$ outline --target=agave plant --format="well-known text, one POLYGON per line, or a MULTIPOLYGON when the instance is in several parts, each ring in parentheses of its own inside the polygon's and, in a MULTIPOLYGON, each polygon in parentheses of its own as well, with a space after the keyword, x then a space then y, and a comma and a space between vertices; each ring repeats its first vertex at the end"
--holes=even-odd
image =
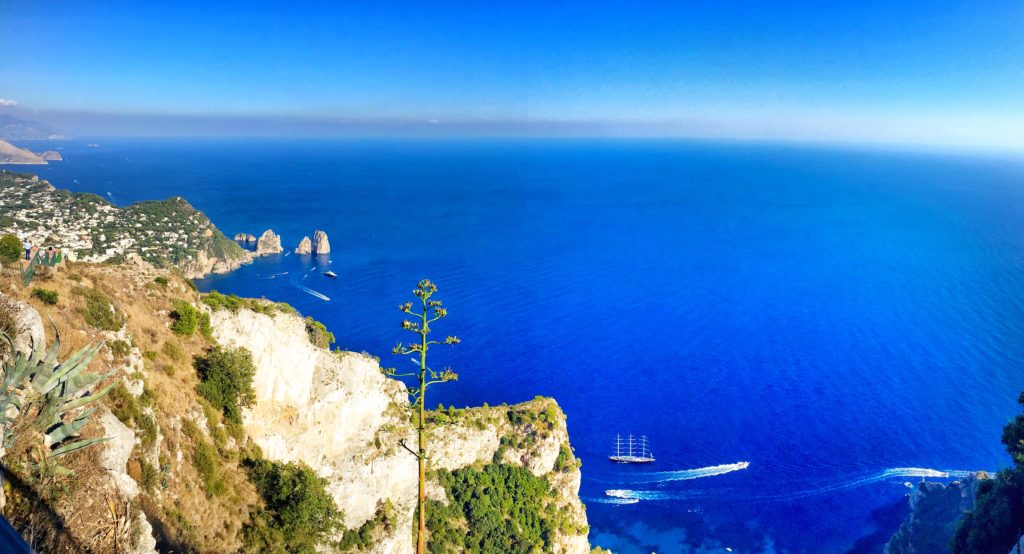
POLYGON ((18 420, 25 415, 35 420, 30 422, 47 437, 48 457, 61 456, 108 439, 96 438, 73 440, 87 423, 95 408, 73 415, 73 411, 88 406, 103 397, 113 388, 113 384, 89 395, 89 387, 111 374, 88 374, 82 373, 103 345, 99 343, 82 348, 63 362, 56 362, 61 340, 55 325, 55 338, 43 357, 33 343, 30 355, 15 351, 12 339, 0 332, 0 338, 10 346, 11 355, 3 362, 0 389, 0 444, 6 450, 12 446, 21 427, 18 420))

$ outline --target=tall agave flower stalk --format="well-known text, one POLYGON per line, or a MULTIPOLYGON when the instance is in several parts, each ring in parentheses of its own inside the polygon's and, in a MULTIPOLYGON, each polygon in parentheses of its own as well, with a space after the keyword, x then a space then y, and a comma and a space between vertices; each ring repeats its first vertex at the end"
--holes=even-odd
POLYGON ((100 343, 82 348, 63 362, 57 361, 61 340, 55 326, 55 340, 44 356, 33 344, 30 355, 15 351, 13 341, 6 334, 0 333, 0 339, 9 344, 11 354, 0 367, 2 378, 0 385, 0 442, 5 452, 13 445, 21 431, 33 426, 44 435, 47 456, 53 459, 108 439, 102 437, 75 440, 79 432, 88 422, 95 409, 78 410, 92 404, 110 392, 114 383, 97 392, 89 393, 90 387, 111 374, 87 374, 83 372, 102 346, 100 343))
POLYGON ((412 292, 420 301, 421 305, 415 308, 413 302, 404 303, 398 307, 404 313, 412 316, 412 321, 406 320, 401 323, 403 329, 417 335, 417 340, 404 344, 400 342, 393 348, 393 353, 399 355, 415 355, 411 360, 419 369, 413 372, 401 373, 392 368, 383 369, 384 374, 395 377, 417 377, 419 387, 411 387, 408 392, 413 401, 413 408, 418 414, 417 428, 418 448, 414 451, 403 441, 399 443, 418 459, 418 508, 417 554, 424 554, 426 550, 426 511, 425 497, 427 449, 427 433, 425 421, 426 392, 430 385, 458 380, 458 374, 447 368, 440 372, 433 371, 427 364, 427 353, 431 345, 454 345, 462 342, 456 336, 448 336, 443 341, 429 340, 431 323, 447 317, 447 311, 440 300, 430 299, 438 288, 431 280, 421 280, 412 292))

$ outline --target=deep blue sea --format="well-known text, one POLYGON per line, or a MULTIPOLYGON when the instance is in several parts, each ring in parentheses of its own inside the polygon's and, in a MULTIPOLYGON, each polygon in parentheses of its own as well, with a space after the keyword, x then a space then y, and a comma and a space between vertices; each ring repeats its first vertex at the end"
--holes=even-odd
POLYGON ((1009 156, 786 145, 624 140, 534 140, 140 141, 97 139, 30 146, 60 148, 67 161, 33 169, 58 186, 105 195, 117 204, 182 195, 229 234, 275 229, 289 248, 318 228, 330 234, 330 257, 270 256, 235 272, 198 281, 200 288, 285 301, 330 326, 344 349, 367 351, 401 367, 408 362, 389 353, 402 334, 398 307, 421 277, 436 280, 450 317, 434 329, 464 339, 456 349, 432 351, 435 366, 450 366, 460 374, 459 382, 433 388, 430 406, 510 403, 550 394, 565 408, 573 445, 583 461, 582 495, 588 504, 591 542, 623 552, 879 552, 879 536, 894 527, 910 483, 933 471, 995 470, 1009 463, 998 440, 1024 382, 1024 160, 1009 156), (616 433, 647 434, 658 462, 647 468, 608 463, 616 433), (340 276, 334 281, 321 275, 328 267, 340 276))

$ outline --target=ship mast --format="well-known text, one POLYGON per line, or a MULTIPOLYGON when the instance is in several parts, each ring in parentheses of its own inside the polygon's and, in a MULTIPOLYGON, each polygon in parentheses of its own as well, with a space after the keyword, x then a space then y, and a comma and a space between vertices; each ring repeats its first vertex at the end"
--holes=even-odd
POLYGON ((622 456, 621 455, 621 434, 617 434, 616 439, 616 457, 622 456))
POLYGON ((629 456, 632 457, 633 455, 633 451, 634 439, 632 434, 629 434, 628 440, 629 456))

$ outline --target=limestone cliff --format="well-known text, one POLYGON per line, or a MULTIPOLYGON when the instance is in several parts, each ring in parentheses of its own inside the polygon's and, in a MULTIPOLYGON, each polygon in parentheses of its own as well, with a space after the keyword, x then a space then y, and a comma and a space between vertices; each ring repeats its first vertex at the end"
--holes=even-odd
POLYGON ((327 234, 321 230, 315 230, 312 242, 313 242, 312 251, 313 254, 321 255, 330 253, 330 245, 327 234))
POLYGON ((304 236, 299 243, 295 250, 295 253, 300 254, 308 254, 312 253, 312 244, 310 239, 308 236, 304 236))
MULTIPOLYGON (((256 402, 244 415, 246 433, 262 448, 266 457, 283 461, 304 461, 330 481, 330 490, 345 516, 345 527, 356 528, 373 519, 378 507, 390 501, 397 514, 397 524, 378 532, 371 551, 382 553, 413 552, 413 517, 417 484, 415 459, 398 444, 403 439, 412 444, 415 438, 404 384, 383 376, 376 360, 365 354, 333 352, 313 346, 308 340, 303 321, 297 316, 282 314, 271 316, 242 310, 237 313, 218 311, 212 317, 215 338, 220 344, 250 349, 256 368, 254 383, 256 402)), ((562 532, 552 540, 551 552, 588 553, 586 512, 579 498, 580 472, 570 449, 563 415, 551 399, 539 399, 520 405, 464 410, 433 435, 430 453, 433 469, 450 470, 490 462, 500 448, 502 462, 527 467, 535 475, 545 477, 556 491, 556 502, 571 519, 574 532, 562 532), (540 425, 538 418, 509 418, 510 413, 550 413, 550 425, 540 425), (567 454, 573 463, 556 468, 560 454, 567 454)), ((446 493, 438 484, 431 486, 432 497, 443 500, 446 493)))
POLYGON ((256 255, 259 256, 270 254, 281 253, 283 250, 281 243, 281 238, 270 229, 268 229, 257 239, 256 255))
POLYGON ((257 238, 253 235, 248 233, 238 233, 234 236, 234 240, 239 242, 252 243, 256 242, 257 238))

